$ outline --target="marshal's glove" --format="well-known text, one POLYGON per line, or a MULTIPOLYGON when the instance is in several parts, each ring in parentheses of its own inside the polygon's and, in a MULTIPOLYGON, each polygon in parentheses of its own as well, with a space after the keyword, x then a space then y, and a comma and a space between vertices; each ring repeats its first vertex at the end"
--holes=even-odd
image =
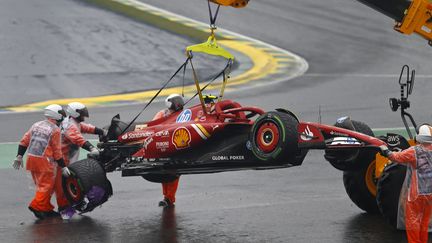
POLYGON ((100 128, 96 127, 95 130, 95 134, 98 134, 99 136, 99 141, 101 142, 105 142, 109 139, 107 137, 108 133, 108 130, 103 128, 100 128))
POLYGON ((105 137, 108 135, 108 130, 107 129, 103 129, 103 133, 102 136, 105 137))
POLYGON ((64 167, 61 169, 63 177, 67 177, 66 178, 70 176, 71 175, 71 171, 67 168, 69 167, 64 167))
POLYGON ((87 155, 88 158, 97 159, 99 157, 100 153, 100 152, 97 148, 93 147, 92 147, 90 151, 87 155))
POLYGON ((380 147, 379 145, 381 155, 383 155, 385 157, 389 157, 391 154, 392 153, 386 145, 381 145, 380 147))
POLYGON ((23 168, 23 156, 21 155, 17 155, 13 163, 13 168, 17 170, 21 169, 20 168, 20 167, 23 168))
POLYGON ((101 136, 106 136, 108 132, 108 130, 101 128, 95 127, 95 131, 94 133, 101 136))

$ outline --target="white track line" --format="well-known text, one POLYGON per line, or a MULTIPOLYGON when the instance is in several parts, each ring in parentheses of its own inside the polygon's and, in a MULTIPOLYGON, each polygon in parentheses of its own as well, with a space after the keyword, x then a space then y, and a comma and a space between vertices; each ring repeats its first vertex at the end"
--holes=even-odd
MULTIPOLYGON (((351 73, 341 73, 337 74, 333 73, 306 73, 302 75, 304 76, 311 77, 351 77, 370 78, 399 78, 400 76, 401 75, 387 74, 371 74, 351 73)), ((416 78, 432 78, 432 75, 416 75, 416 78)))

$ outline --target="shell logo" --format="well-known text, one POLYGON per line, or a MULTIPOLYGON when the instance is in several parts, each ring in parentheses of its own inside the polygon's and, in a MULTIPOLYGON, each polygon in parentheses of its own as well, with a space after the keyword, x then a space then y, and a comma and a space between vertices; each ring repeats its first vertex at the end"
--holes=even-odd
POLYGON ((176 149, 183 149, 189 147, 191 140, 191 135, 189 131, 184 127, 178 127, 174 132, 172 138, 172 143, 175 145, 176 149))

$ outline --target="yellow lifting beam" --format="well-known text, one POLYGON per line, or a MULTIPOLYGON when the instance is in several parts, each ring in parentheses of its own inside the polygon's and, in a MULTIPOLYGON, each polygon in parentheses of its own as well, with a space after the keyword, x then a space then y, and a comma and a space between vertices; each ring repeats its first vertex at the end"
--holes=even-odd
POLYGON ((207 41, 203 43, 195 45, 188 46, 186 49, 187 52, 198 52, 205 53, 209 55, 220 56, 225 58, 234 60, 234 56, 228 51, 226 50, 222 47, 218 45, 214 34, 213 29, 212 32, 207 41))

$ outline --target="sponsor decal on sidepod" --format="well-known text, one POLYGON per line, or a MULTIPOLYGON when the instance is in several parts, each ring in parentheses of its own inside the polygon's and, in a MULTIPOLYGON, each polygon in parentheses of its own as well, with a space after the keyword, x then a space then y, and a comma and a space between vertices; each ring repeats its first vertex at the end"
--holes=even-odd
POLYGON ((149 137, 145 139, 143 143, 143 146, 146 150, 148 146, 153 140, 153 137, 149 137))
POLYGON ((156 142, 156 149, 161 151, 162 152, 166 151, 169 147, 169 143, 168 141, 164 141, 162 142, 156 142))
POLYGON ((135 139, 147 137, 150 137, 154 135, 154 132, 152 131, 146 131, 142 132, 130 132, 126 133, 120 137, 124 140, 129 139, 135 139))
POLYGON ((139 131, 144 129, 147 128, 147 124, 143 124, 141 125, 136 125, 134 131, 139 131))
POLYGON ((182 149, 189 147, 191 140, 191 135, 189 131, 189 130, 184 127, 178 127, 174 132, 172 138, 172 142, 176 148, 177 150, 182 149))
POLYGON ((190 109, 185 109, 187 110, 183 110, 178 116, 176 120, 176 123, 181 123, 190 121, 192 117, 192 113, 190 109))
POLYGON ((155 134, 156 137, 169 137, 169 131, 165 130, 157 132, 155 134))

